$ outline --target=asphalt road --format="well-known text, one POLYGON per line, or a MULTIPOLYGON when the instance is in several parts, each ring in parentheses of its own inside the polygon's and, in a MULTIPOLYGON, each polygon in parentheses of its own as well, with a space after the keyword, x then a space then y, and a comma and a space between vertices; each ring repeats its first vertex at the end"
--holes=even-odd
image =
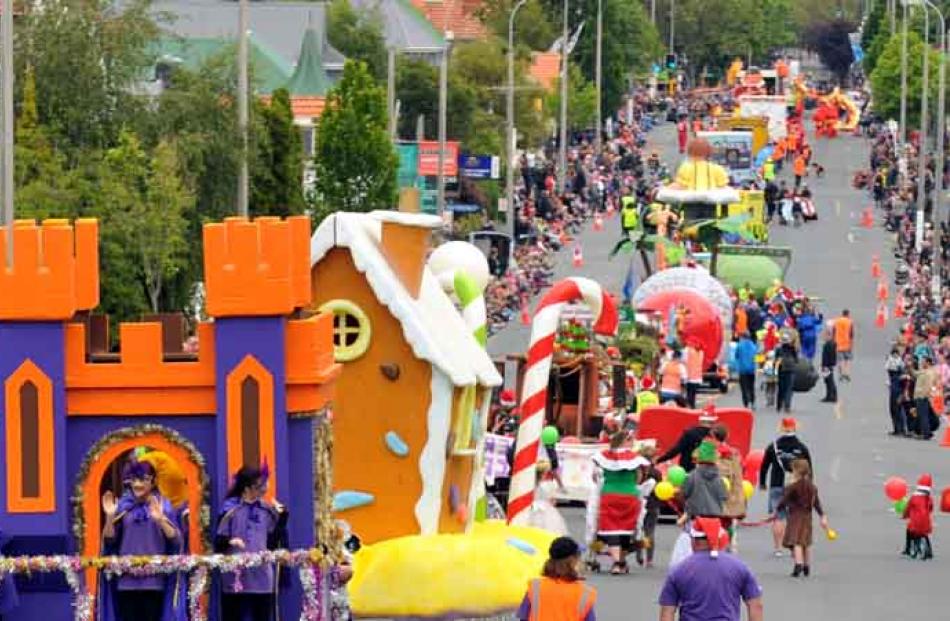
MULTIPOLYGON (((864 138, 840 137, 836 140, 815 142, 815 158, 827 168, 825 178, 808 180, 815 196, 820 220, 798 229, 775 226, 772 232, 773 243, 792 246, 795 252, 787 284, 825 299, 824 312, 830 317, 849 307, 855 320, 856 345, 852 384, 839 385, 840 402, 836 408, 818 401, 823 395, 821 382, 811 393, 794 395, 793 414, 800 421, 800 435, 813 452, 820 497, 840 538, 832 543, 816 536, 811 579, 790 579, 791 561, 771 557, 771 534, 767 527, 742 529, 739 538, 740 555, 752 568, 763 587, 766 616, 770 621, 834 620, 887 621, 950 619, 948 599, 939 589, 950 582, 950 545, 942 544, 950 535, 950 515, 935 513, 934 561, 908 561, 898 556, 904 542, 904 524, 892 512, 881 485, 887 476, 898 475, 913 483, 923 471, 934 474, 935 495, 950 484, 950 448, 941 448, 935 442, 890 438, 883 361, 890 342, 899 330, 894 320, 884 330, 874 327, 875 300, 870 268, 871 254, 880 254, 884 271, 890 274, 893 263, 890 237, 880 228, 869 230, 858 227, 860 210, 869 204, 867 195, 850 187, 853 171, 866 166, 868 148, 864 138)), ((629 576, 591 575, 588 580, 599 589, 598 618, 605 621, 627 621, 659 618, 657 600, 677 530, 668 524, 657 529, 657 567, 648 571, 633 566, 629 576)), ((588 230, 579 236, 586 261, 581 269, 573 269, 569 250, 558 257, 558 276, 581 275, 592 277, 610 290, 619 291, 625 275, 626 260, 608 261, 606 256, 618 235, 618 221, 608 221, 604 233, 588 230)), ((488 346, 493 355, 523 351, 528 341, 528 328, 514 324, 493 337, 488 346)), ((779 416, 772 411, 758 411, 753 446, 762 448, 775 437, 779 416)), ((663 126, 653 132, 649 148, 659 148, 669 162, 675 162, 673 126, 663 126)), ((583 536, 583 511, 566 507, 565 512, 575 536, 583 536)), ((751 501, 749 520, 765 517, 765 495, 759 491, 751 501)), ((724 398, 726 405, 739 401, 736 389, 724 398)))

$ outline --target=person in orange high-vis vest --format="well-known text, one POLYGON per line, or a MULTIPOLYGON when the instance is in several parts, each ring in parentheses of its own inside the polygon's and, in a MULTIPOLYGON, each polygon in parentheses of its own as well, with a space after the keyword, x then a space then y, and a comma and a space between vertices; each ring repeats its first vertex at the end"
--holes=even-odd
POLYGON ((842 316, 834 320, 833 326, 834 338, 836 348, 840 380, 850 382, 850 367, 853 354, 854 326, 848 308, 842 311, 842 316))
POLYGON ((578 568, 581 563, 581 551, 579 545, 569 537, 559 537, 552 542, 549 549, 549 557, 544 566, 541 578, 531 580, 525 597, 517 613, 517 618, 521 621, 596 621, 594 610, 597 598, 597 591, 583 582, 578 568))
POLYGON ((688 341, 684 350, 687 371, 686 390, 686 398, 688 406, 694 410, 696 407, 696 398, 698 391, 702 384, 703 380, 704 358, 704 353, 694 341, 688 341))
POLYGON ((795 176, 795 188, 800 188, 802 180, 806 173, 806 159, 804 153, 799 153, 795 158, 793 165, 793 172, 795 176))

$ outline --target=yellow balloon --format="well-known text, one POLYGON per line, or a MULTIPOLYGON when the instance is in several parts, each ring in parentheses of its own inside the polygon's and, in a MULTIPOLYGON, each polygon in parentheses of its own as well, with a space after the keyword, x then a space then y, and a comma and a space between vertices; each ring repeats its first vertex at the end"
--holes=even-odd
POLYGON ((664 501, 672 499, 675 494, 675 488, 669 481, 662 481, 655 486, 654 493, 659 500, 664 501))
POLYGON ((829 541, 833 541, 837 539, 839 534, 835 530, 830 528, 826 531, 826 535, 829 541))
POLYGON ((731 493, 731 483, 729 479, 725 477, 722 477, 722 480, 727 493, 731 493))
POLYGON ((742 486, 743 484, 743 490, 744 496, 746 500, 750 499, 754 494, 755 490, 755 486, 748 480, 744 480, 742 486))

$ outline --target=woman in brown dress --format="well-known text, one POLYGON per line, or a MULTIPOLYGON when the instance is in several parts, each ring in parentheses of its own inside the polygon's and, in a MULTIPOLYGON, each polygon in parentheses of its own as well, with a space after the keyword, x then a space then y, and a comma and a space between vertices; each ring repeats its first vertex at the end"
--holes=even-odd
POLYGON ((783 497, 776 510, 786 509, 788 516, 783 542, 784 546, 792 550, 795 566, 791 577, 810 576, 810 547, 813 541, 812 530, 812 510, 820 516, 820 523, 823 529, 828 530, 828 522, 821 505, 817 488, 812 481, 811 470, 807 460, 799 459, 792 462, 791 484, 785 487, 783 497))

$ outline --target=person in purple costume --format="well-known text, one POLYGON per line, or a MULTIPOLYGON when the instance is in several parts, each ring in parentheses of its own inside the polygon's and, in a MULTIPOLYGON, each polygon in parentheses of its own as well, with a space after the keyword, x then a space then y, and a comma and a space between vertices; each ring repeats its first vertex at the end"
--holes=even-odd
MULTIPOLYGON (((219 553, 250 553, 287 547, 287 526, 288 513, 283 505, 275 500, 272 504, 262 499, 267 487, 268 472, 266 464, 261 468, 243 466, 235 475, 233 485, 227 494, 220 513, 215 540, 215 551, 219 553)), ((273 564, 242 570, 237 576, 234 572, 223 573, 221 581, 222 596, 221 621, 272 621, 275 617, 275 598, 278 582, 273 564)))
MULTIPOLYGON (((174 511, 168 501, 160 495, 155 486, 156 473, 151 464, 133 458, 124 466, 122 478, 125 490, 118 500, 111 491, 106 491, 102 499, 105 525, 102 536, 104 555, 161 555, 182 553, 183 542, 174 511)), ((178 575, 119 576, 116 580, 103 575, 104 580, 100 589, 99 618, 104 621, 175 621, 183 618, 187 611, 187 603, 180 598, 176 582, 181 579, 178 575)))

